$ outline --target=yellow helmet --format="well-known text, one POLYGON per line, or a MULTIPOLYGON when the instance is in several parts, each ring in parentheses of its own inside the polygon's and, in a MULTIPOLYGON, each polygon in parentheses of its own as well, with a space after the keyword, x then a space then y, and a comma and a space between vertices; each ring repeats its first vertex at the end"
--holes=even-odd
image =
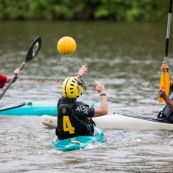
POLYGON ((85 89, 86 91, 86 85, 83 80, 79 79, 78 79, 75 77, 70 77, 66 78, 63 82, 62 87, 62 92, 64 96, 71 99, 72 98, 76 98, 82 95, 84 91, 85 89))

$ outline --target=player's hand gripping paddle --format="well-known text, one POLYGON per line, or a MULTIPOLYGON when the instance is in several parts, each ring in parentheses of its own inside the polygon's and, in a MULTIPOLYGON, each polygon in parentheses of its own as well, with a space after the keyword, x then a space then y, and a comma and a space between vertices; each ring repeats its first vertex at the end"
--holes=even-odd
MULTIPOLYGON (((40 36, 37 36, 31 45, 28 51, 24 60, 24 61, 19 68, 20 71, 24 68, 25 64, 34 58, 37 54, 41 48, 42 42, 40 36)), ((7 86, 6 88, 5 86, 5 88, 0 96, 0 100, 1 99, 11 85, 17 78, 17 77, 16 73, 13 78, 12 78, 7 86)))

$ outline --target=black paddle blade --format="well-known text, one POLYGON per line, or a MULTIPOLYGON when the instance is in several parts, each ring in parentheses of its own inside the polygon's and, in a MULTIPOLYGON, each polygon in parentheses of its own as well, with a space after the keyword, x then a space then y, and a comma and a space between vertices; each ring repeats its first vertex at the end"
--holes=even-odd
POLYGON ((34 58, 37 54, 41 48, 42 42, 40 36, 37 36, 31 45, 29 49, 25 58, 25 63, 26 63, 34 58))
MULTIPOLYGON (((40 36, 37 36, 31 45, 29 49, 25 58, 25 60, 21 65, 19 69, 20 69, 20 71, 23 69, 26 63, 34 58, 37 54, 41 48, 42 43, 41 40, 40 36)), ((0 99, 1 99, 11 85, 16 79, 17 81, 17 75, 14 75, 14 76, 10 81, 9 83, 3 91, 1 95, 0 94, 0 99)))

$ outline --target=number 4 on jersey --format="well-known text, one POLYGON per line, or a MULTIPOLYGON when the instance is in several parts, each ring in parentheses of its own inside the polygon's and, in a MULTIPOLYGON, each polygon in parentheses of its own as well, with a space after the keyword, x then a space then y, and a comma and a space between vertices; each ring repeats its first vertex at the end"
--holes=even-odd
POLYGON ((69 116, 63 116, 63 130, 66 131, 67 131, 71 134, 76 133, 74 131, 75 129, 72 125, 70 121, 69 116))

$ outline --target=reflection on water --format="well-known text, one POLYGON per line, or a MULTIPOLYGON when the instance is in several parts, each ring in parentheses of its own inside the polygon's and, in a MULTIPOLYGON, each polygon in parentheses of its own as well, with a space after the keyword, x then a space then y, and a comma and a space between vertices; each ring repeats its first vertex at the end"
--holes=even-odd
MULTIPOLYGON (((136 114, 148 116, 156 116, 163 106, 158 104, 157 99, 157 94, 159 86, 160 68, 164 56, 164 52, 166 29, 166 24, 160 23, 143 24, 141 23, 132 24, 122 23, 88 22, 7 22, 0 22, 0 69, 1 73, 12 74, 13 70, 21 64, 32 41, 37 35, 41 36, 43 44, 42 48, 37 56, 30 62, 25 67, 19 80, 8 90, 3 99, 17 100, 57 100, 61 94, 60 88, 62 80, 66 77, 75 75, 82 64, 87 64, 89 69, 88 74, 83 77, 88 85, 88 91, 79 99, 88 103, 88 104, 98 102, 99 98, 95 88, 94 80, 98 80, 105 85, 106 90, 109 102, 109 113, 116 112, 127 114, 136 114), (61 37, 67 35, 71 36, 77 41, 77 51, 72 57, 63 57, 59 55, 56 49, 56 43, 61 37)), ((89 148, 85 150, 64 153, 54 150, 51 146, 51 141, 54 135, 54 131, 45 128, 41 123, 40 117, 1 117, 0 125, 1 129, 0 139, 1 149, 1 154, 0 159, 3 172, 21 172, 27 170, 33 172, 37 172, 38 170, 56 172, 85 172, 89 171, 102 172, 164 172, 171 172, 172 168, 171 162, 172 158, 173 143, 171 132, 165 131, 148 131, 148 132, 109 130, 105 131, 107 141, 103 145, 89 148)), ((171 68, 173 65, 173 55, 171 39, 170 38, 169 63, 171 68)))

